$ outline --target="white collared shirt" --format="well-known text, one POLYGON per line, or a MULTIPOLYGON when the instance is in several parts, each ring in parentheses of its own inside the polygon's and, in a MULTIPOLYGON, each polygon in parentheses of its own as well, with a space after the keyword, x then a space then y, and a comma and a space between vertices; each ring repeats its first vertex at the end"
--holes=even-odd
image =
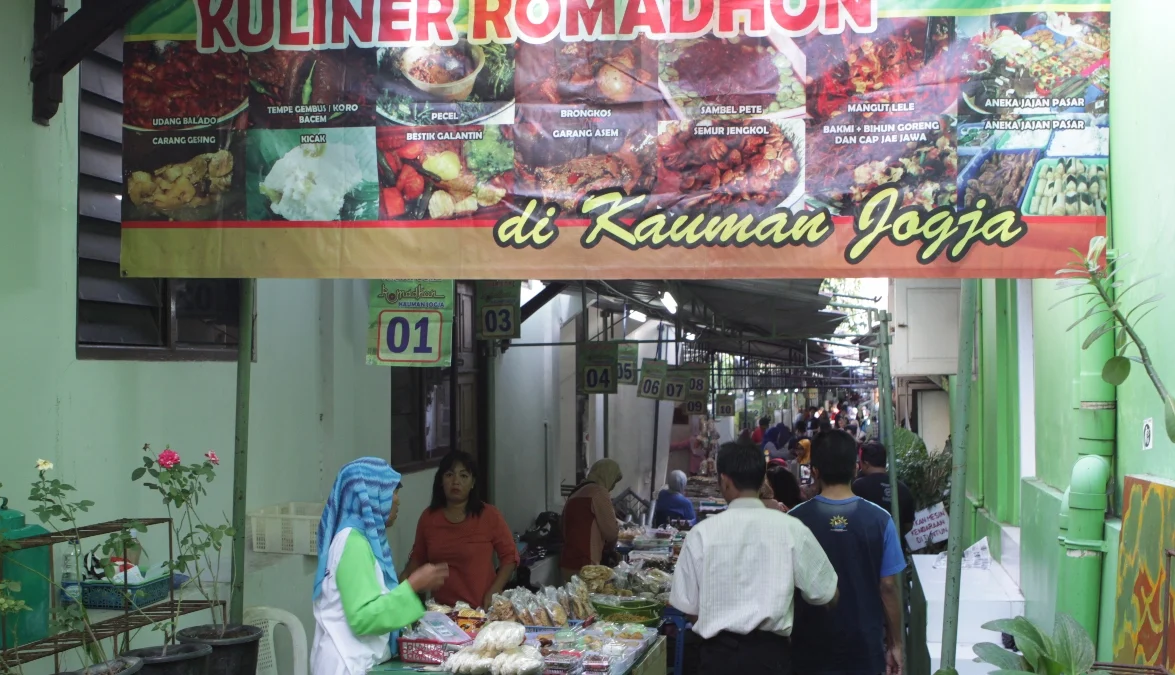
POLYGON ((836 594, 838 577, 824 551, 812 533, 802 522, 777 510, 767 509, 759 499, 737 499, 730 503, 726 511, 703 521, 693 528, 686 537, 674 576, 670 604, 681 612, 698 617, 693 629, 702 639, 709 639, 724 631, 745 635, 760 629, 788 637, 793 625, 794 593, 798 589, 806 601, 815 605, 828 604, 836 594))

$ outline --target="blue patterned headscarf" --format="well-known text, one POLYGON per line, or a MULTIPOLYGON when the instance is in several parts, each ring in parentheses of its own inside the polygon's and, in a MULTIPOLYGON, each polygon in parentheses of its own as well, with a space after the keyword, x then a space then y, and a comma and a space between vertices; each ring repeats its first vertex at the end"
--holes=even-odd
POLYGON ((385 585, 390 589, 397 585, 398 581, 386 533, 386 522, 390 515, 395 491, 400 484, 401 476, 383 459, 364 457, 353 461, 343 466, 337 477, 323 512, 317 532, 318 562, 313 594, 314 600, 319 597, 327 566, 330 547, 335 534, 350 527, 363 534, 384 574, 385 585))

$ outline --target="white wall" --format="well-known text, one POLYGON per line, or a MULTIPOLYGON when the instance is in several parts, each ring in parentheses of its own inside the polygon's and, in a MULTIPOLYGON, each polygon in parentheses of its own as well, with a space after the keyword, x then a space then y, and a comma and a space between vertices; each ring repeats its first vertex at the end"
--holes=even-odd
POLYGON ((896 279, 891 281, 892 285, 889 301, 894 320, 892 325, 893 345, 891 352, 892 370, 894 376, 954 374, 957 369, 957 354, 959 299, 959 280, 941 279, 896 279))
POLYGON ((918 425, 919 435, 924 441, 929 452, 934 453, 944 449, 946 441, 950 434, 950 410, 948 393, 940 389, 924 389, 914 392, 918 399, 918 425))
MULTIPOLYGON (((536 515, 559 502, 559 410, 556 397, 558 347, 519 347, 511 348, 491 360, 493 400, 490 404, 493 416, 491 464, 492 502, 499 508, 514 531, 524 531, 536 515)), ((558 319, 563 303, 556 297, 522 324, 522 337, 515 343, 548 343, 559 339, 558 319)), ((524 283, 522 298, 523 304, 542 288, 537 284, 531 289, 524 283)))

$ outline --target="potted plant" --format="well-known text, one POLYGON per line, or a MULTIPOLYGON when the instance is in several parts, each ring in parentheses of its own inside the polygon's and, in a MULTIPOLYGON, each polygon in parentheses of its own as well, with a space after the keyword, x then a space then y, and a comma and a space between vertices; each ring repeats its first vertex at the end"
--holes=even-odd
POLYGON ((1068 614, 1057 614, 1053 632, 1051 636, 1024 617, 991 621, 981 626, 987 630, 996 631, 1011 636, 1020 654, 992 643, 980 643, 973 646, 978 661, 988 663, 997 667, 1002 675, 1108 675, 1102 671, 1094 670, 1095 649, 1087 631, 1068 614))
MULTIPOLYGON (((87 512, 94 502, 87 500, 69 501, 71 493, 76 491, 72 485, 47 477, 47 473, 55 468, 52 462, 39 458, 36 463, 38 479, 32 483, 29 500, 36 505, 32 510, 42 521, 60 534, 72 534, 72 555, 66 558, 73 563, 73 576, 80 582, 84 578, 81 552, 79 543, 82 539, 77 518, 78 512, 87 512)), ((101 642, 95 635, 87 609, 80 600, 53 608, 51 627, 54 633, 77 632, 88 637, 80 651, 83 669, 57 675, 131 675, 140 671, 143 665, 140 659, 126 655, 108 658, 101 642)), ((64 595, 66 590, 58 580, 46 578, 53 591, 64 595)), ((9 611, 22 611, 21 607, 6 604, 9 611)), ((42 576, 37 570, 25 569, 42 576)), ((8 586, 8 591, 18 590, 8 586)))
MULTIPOLYGON (((210 648, 208 675, 232 675, 255 672, 260 638, 264 633, 256 626, 228 624, 226 606, 216 604, 220 599, 220 561, 227 542, 230 554, 234 530, 226 520, 218 525, 205 521, 197 511, 200 498, 207 495, 206 486, 214 480, 219 460, 215 452, 208 451, 201 462, 183 464, 178 453, 169 447, 155 455, 148 445, 144 445, 143 465, 132 472, 132 482, 151 477, 142 485, 162 495, 163 502, 174 522, 178 556, 168 564, 173 572, 187 575, 189 579, 185 586, 196 590, 201 597, 212 603, 211 623, 177 630, 178 612, 160 625, 168 637, 178 640, 186 653, 197 659, 210 648), (204 581, 205 573, 211 576, 211 582, 204 581)), ((173 652, 161 650, 154 658, 169 658, 173 652)), ((181 673, 186 671, 168 670, 158 672, 181 673)))

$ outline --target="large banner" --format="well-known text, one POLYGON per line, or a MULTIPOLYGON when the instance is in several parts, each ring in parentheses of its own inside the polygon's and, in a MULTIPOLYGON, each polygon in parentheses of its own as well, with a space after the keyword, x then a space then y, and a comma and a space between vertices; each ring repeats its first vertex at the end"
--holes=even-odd
POLYGON ((823 277, 1047 277, 1105 230, 1109 193, 1109 2, 1006 0, 156 0, 128 25, 125 33, 122 267, 128 276, 528 279, 823 277))

